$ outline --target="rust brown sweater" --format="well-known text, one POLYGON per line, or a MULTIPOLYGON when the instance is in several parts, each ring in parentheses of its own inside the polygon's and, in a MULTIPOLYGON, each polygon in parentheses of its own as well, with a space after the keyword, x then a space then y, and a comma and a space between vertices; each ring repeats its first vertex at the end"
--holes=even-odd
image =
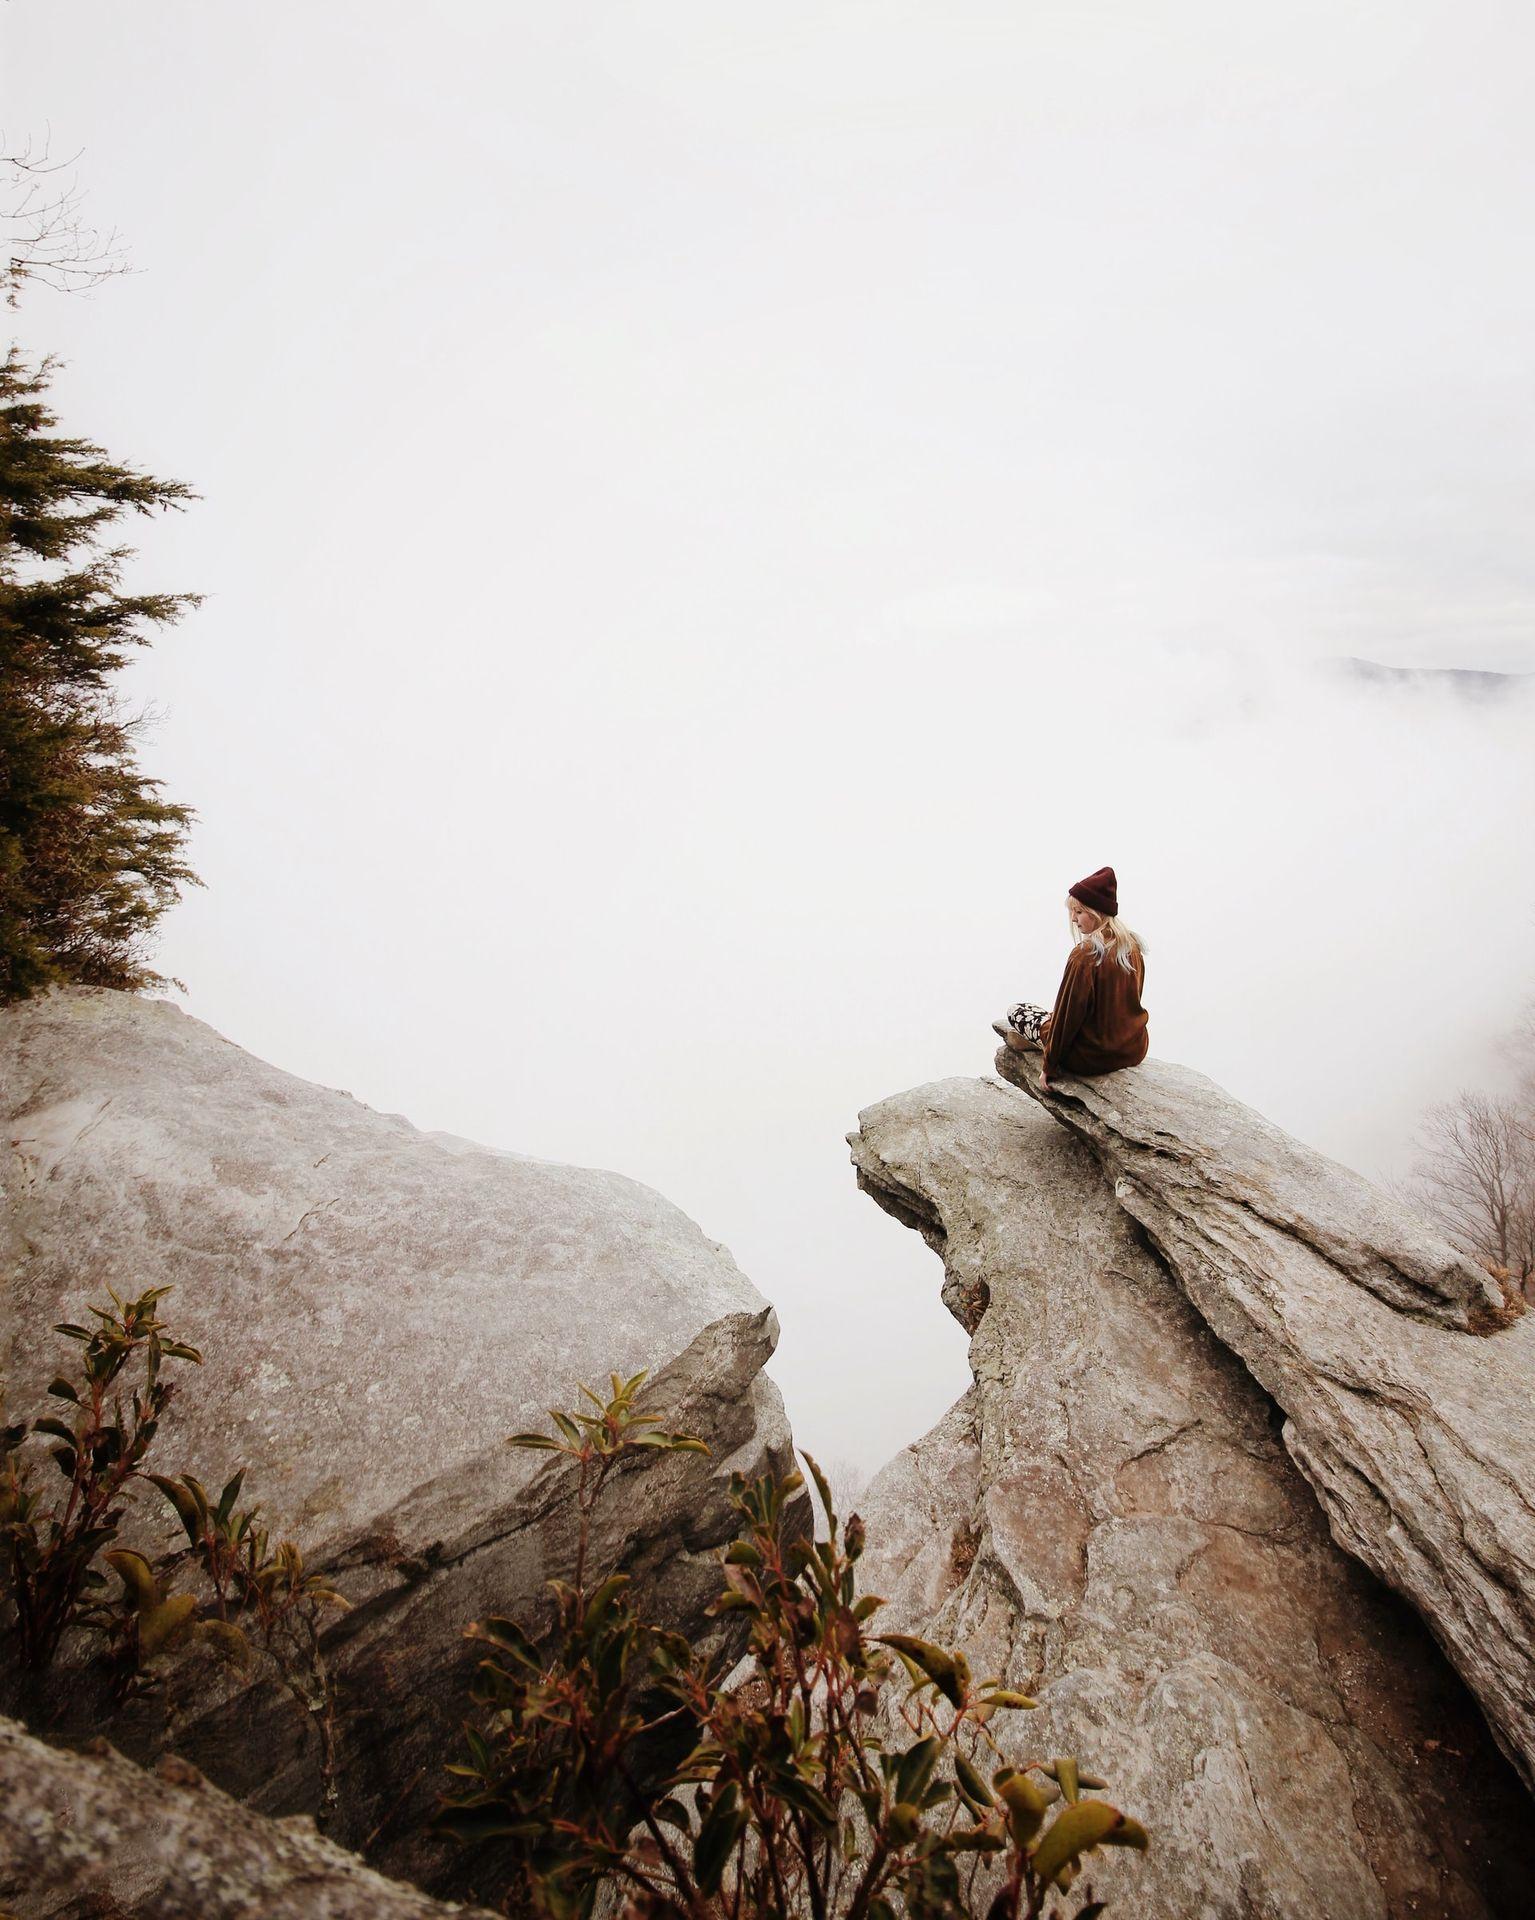
POLYGON ((1048 1080, 1060 1072, 1092 1076, 1139 1064, 1148 1052, 1148 1017, 1139 1000, 1144 986, 1144 958, 1137 949, 1133 957, 1133 971, 1125 970, 1111 954, 1099 960, 1090 941, 1076 943, 1069 956, 1053 1010, 1041 1029, 1044 1045, 1043 1072, 1048 1080))

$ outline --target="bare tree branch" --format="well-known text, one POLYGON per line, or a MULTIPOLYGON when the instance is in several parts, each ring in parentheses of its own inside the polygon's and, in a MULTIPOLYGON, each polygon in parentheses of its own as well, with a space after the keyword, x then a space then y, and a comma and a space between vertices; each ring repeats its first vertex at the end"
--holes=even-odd
POLYGON ((131 270, 116 229, 104 234, 83 219, 84 193, 70 172, 80 154, 58 161, 51 159, 46 138, 38 149, 30 137, 18 148, 10 147, 0 132, 0 282, 7 306, 17 307, 23 288, 29 281, 67 292, 84 290, 131 270))
POLYGON ((1419 1152, 1406 1190, 1461 1248, 1498 1275, 1513 1281, 1529 1294, 1535 1281, 1535 1104, 1518 1097, 1500 1100, 1475 1092, 1462 1092, 1455 1100, 1430 1108, 1418 1137, 1419 1152))

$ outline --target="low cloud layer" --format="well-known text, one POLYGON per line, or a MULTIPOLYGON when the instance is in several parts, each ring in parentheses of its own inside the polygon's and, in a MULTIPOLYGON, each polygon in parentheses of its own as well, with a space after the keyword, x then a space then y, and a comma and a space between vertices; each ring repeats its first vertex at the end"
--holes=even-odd
POLYGON ((1498 1071, 1498 1038, 1527 994, 1535 899, 1531 692, 1467 701, 1443 685, 1357 682, 1326 662, 1535 669, 1531 494, 1530 18, 1503 4, 1291 8, 1247 18, 1215 6, 785 6, 759 21, 691 1, 544 13, 275 4, 253 25, 230 9, 17 3, 6 12, 13 118, 82 156, 93 217, 126 233, 140 274, 78 302, 34 296, 13 327, 29 350, 60 349, 64 425, 203 493, 185 517, 142 530, 142 580, 211 596, 135 670, 134 692, 161 711, 147 758, 201 814, 194 855, 208 885, 173 916, 163 955, 196 1013, 275 1062, 447 1131, 652 1180, 730 1246, 782 1315, 779 1376, 806 1444, 873 1465, 939 1414, 965 1380, 962 1336, 939 1308, 933 1256, 854 1191, 842 1138, 861 1105, 925 1078, 989 1070, 992 1016, 1012 997, 1049 998, 1065 955, 1064 887, 1107 860, 1147 944, 1152 1041, 1369 1173, 1399 1171, 1421 1105, 1498 1071))

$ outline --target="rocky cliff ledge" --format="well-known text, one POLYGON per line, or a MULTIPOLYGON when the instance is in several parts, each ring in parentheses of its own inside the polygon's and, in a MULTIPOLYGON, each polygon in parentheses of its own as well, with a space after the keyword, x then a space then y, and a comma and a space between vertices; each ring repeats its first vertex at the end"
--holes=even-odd
MULTIPOLYGON (((596 1550, 634 1571, 656 1616, 698 1635, 719 1582, 711 1551, 734 1533, 725 1492, 731 1470, 787 1469, 793 1455, 780 1397, 761 1372, 776 1342, 776 1317, 724 1250, 659 1195, 620 1175, 523 1158, 437 1137, 262 1063, 166 1002, 112 993, 61 992, 0 1013, 0 1117, 5 1129, 0 1345, 11 1415, 41 1410, 47 1382, 70 1352, 51 1330, 105 1295, 170 1284, 166 1321, 202 1351, 155 1442, 153 1466, 217 1485, 240 1465, 274 1535, 288 1534, 353 1605, 330 1626, 324 1646, 337 1693, 337 1805, 330 1836, 430 1885, 455 1887, 445 1850, 409 1837, 444 1782, 474 1660, 460 1629, 479 1615, 530 1610, 547 1575, 568 1572, 573 1541, 571 1487, 558 1461, 506 1447, 506 1436, 576 1399, 578 1384, 648 1369, 653 1410, 709 1441, 713 1456, 660 1455, 615 1485, 596 1550)), ((314 1813, 321 1805, 319 1744, 281 1686, 226 1679, 175 1701, 174 1750, 237 1798, 271 1814, 314 1813)), ((106 1729, 135 1759, 150 1760, 172 1737, 163 1722, 130 1716, 106 1729)), ((148 1527, 159 1499, 141 1499, 134 1524, 148 1527)), ((64 1705, 56 1735, 79 1737, 64 1705)))
POLYGON ((1413 1216, 1358 1177, 1289 1139, 1204 1077, 1162 1061, 1099 1081, 1069 1080, 1054 1095, 1041 1094, 1036 1061, 1003 1050, 996 1065, 1092 1148, 1122 1209, 1142 1226, 1193 1304, 1284 1413, 1283 1439, 1325 1507, 1334 1537, 1415 1605, 1482 1704, 1494 1732, 1529 1786, 1535 1787, 1535 1318, 1413 1216))
MULTIPOLYGON (((913 1090, 865 1111, 850 1141, 860 1185, 942 1254, 945 1300, 971 1333, 974 1386, 932 1433, 891 1462, 861 1503, 869 1525, 868 1580, 902 1624, 968 1646, 981 1671, 1001 1671, 1044 1703, 1009 1733, 1032 1752, 1076 1751, 1110 1778, 1115 1799, 1148 1821, 1156 1842, 1144 1863, 1094 1868, 1099 1891, 1153 1915, 1325 1920, 1524 1914, 1534 1859, 1527 1801, 1466 1691, 1415 1614, 1358 1563, 1361 1558, 1411 1595, 1468 1676, 1512 1754, 1527 1755, 1526 1547, 1531 1338, 1475 1269, 1355 1178, 1309 1154, 1196 1075, 1154 1064, 1095 1084, 1068 1079, 1046 1113, 1011 1085, 959 1079, 913 1090)), ((1031 1072, 1006 1054, 998 1071, 1031 1072)))

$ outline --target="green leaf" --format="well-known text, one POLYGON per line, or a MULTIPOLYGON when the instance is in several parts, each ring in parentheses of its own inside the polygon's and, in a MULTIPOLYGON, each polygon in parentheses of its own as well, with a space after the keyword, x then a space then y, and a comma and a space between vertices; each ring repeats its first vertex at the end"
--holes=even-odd
POLYGON ((943 1742, 938 1736, 927 1736, 900 1755, 894 1783, 895 1798, 899 1801, 917 1801, 925 1789, 941 1754, 943 1742))
POLYGON ((992 1829, 982 1826, 969 1829, 957 1829, 946 1837, 943 1843, 947 1849, 954 1851, 998 1852, 1004 1849, 1007 1843, 1003 1835, 992 1829))
POLYGON ((832 1500, 828 1481, 814 1458, 801 1447, 799 1453, 809 1470, 819 1495, 827 1523, 830 1539, 836 1539, 838 1523, 832 1500))
POLYGON ((956 1752, 954 1762, 959 1791, 969 1805, 978 1812, 988 1812, 995 1804, 994 1797, 980 1772, 966 1756, 956 1752))
POLYGON ((507 1445, 532 1450, 545 1450, 556 1451, 563 1450, 557 1441, 550 1436, 533 1433, 519 1433, 508 1437, 507 1445))
POLYGON ((463 1630, 465 1638, 489 1644, 509 1654, 521 1664, 536 1671, 541 1669, 541 1663, 535 1643, 519 1624, 511 1619, 493 1616, 471 1624, 463 1630))
POLYGON ((834 1832, 838 1823, 836 1811, 825 1794, 798 1775, 787 1771, 773 1774, 772 1788, 783 1801, 805 1813, 825 1831, 834 1832))
POLYGON ((709 1614, 717 1615, 735 1611, 754 1611, 759 1603, 745 1594, 727 1590, 721 1593, 709 1606, 706 1610, 709 1614))
POLYGON ((1011 1767, 1003 1767, 993 1775, 993 1786, 1008 1812, 1008 1823, 1016 1844, 1021 1848, 1026 1848, 1042 1826, 1049 1803, 1044 1792, 1024 1773, 1011 1767))
POLYGON ((188 1594, 177 1594, 169 1597, 159 1605, 142 1613, 139 1622, 139 1650, 145 1657, 150 1656, 175 1640, 187 1626, 196 1608, 195 1596, 188 1594))
POLYGON ((878 1636, 879 1644, 890 1647, 907 1661, 914 1664, 955 1707, 964 1705, 964 1693, 954 1656, 942 1648, 921 1638, 905 1634, 878 1636))
POLYGON ((205 1529, 208 1525, 210 1518, 210 1507, 206 1491, 199 1479, 185 1472, 180 1478, 181 1484, 189 1493, 205 1529))
POLYGON ((471 1725, 465 1724, 464 1735, 471 1754, 475 1769, 482 1778, 493 1773, 494 1763, 490 1747, 481 1733, 471 1725))
POLYGON ((914 1804, 899 1802, 890 1811, 887 1828, 891 1840, 898 1848, 910 1845, 916 1838, 921 1829, 921 1812, 914 1804))
POLYGON ((215 1516, 221 1526, 227 1522, 233 1510, 243 1483, 245 1470, 242 1466, 225 1485, 220 1496, 215 1516))
POLYGON ((694 1848, 694 1876, 700 1892, 708 1897, 718 1890, 725 1868, 747 1822, 747 1813, 737 1804, 737 1788, 732 1784, 725 1787, 705 1815, 694 1848))
POLYGON ((141 1553, 131 1549, 118 1549, 103 1554, 104 1561, 119 1575, 127 1596, 131 1597, 136 1610, 142 1612, 160 1604, 161 1596, 149 1562, 141 1553))
POLYGON ((1029 1710, 1038 1709, 1038 1701, 1021 1693, 1012 1690, 998 1689, 986 1696, 985 1704, 996 1707, 1029 1710))
POLYGON ((609 1576, 594 1592, 587 1606, 583 1621, 583 1629, 589 1635, 595 1633, 606 1620, 615 1600, 629 1584, 630 1576, 621 1573, 609 1576))
POLYGON ((674 1673, 690 1668, 692 1662, 693 1650, 691 1644, 684 1636, 663 1630, 654 1630, 651 1651, 652 1662, 659 1672, 674 1673))
POLYGON ((77 1389, 62 1375, 53 1379, 46 1391, 51 1395, 79 1405, 79 1395, 77 1389))
POLYGON ((506 1809, 496 1806, 446 1807, 433 1822, 433 1828, 465 1843, 477 1843, 500 1838, 537 1839, 543 1830, 539 1824, 515 1820, 506 1809))
POLYGON ((1144 1850, 1149 1841, 1145 1829, 1105 1801, 1080 1800, 1064 1806, 1035 1850, 1030 1863, 1035 1873, 1048 1884, 1084 1853, 1099 1845, 1122 1845, 1144 1850))
POLYGON ((160 1491, 176 1512, 192 1545, 197 1546, 201 1535, 203 1517, 191 1492, 179 1482, 164 1476, 150 1473, 143 1476, 160 1491))
POLYGON ((686 1836, 691 1834, 691 1824, 687 1813, 681 1802, 674 1798, 668 1797, 658 1802, 654 1809, 654 1816, 659 1822, 671 1826, 686 1836))

